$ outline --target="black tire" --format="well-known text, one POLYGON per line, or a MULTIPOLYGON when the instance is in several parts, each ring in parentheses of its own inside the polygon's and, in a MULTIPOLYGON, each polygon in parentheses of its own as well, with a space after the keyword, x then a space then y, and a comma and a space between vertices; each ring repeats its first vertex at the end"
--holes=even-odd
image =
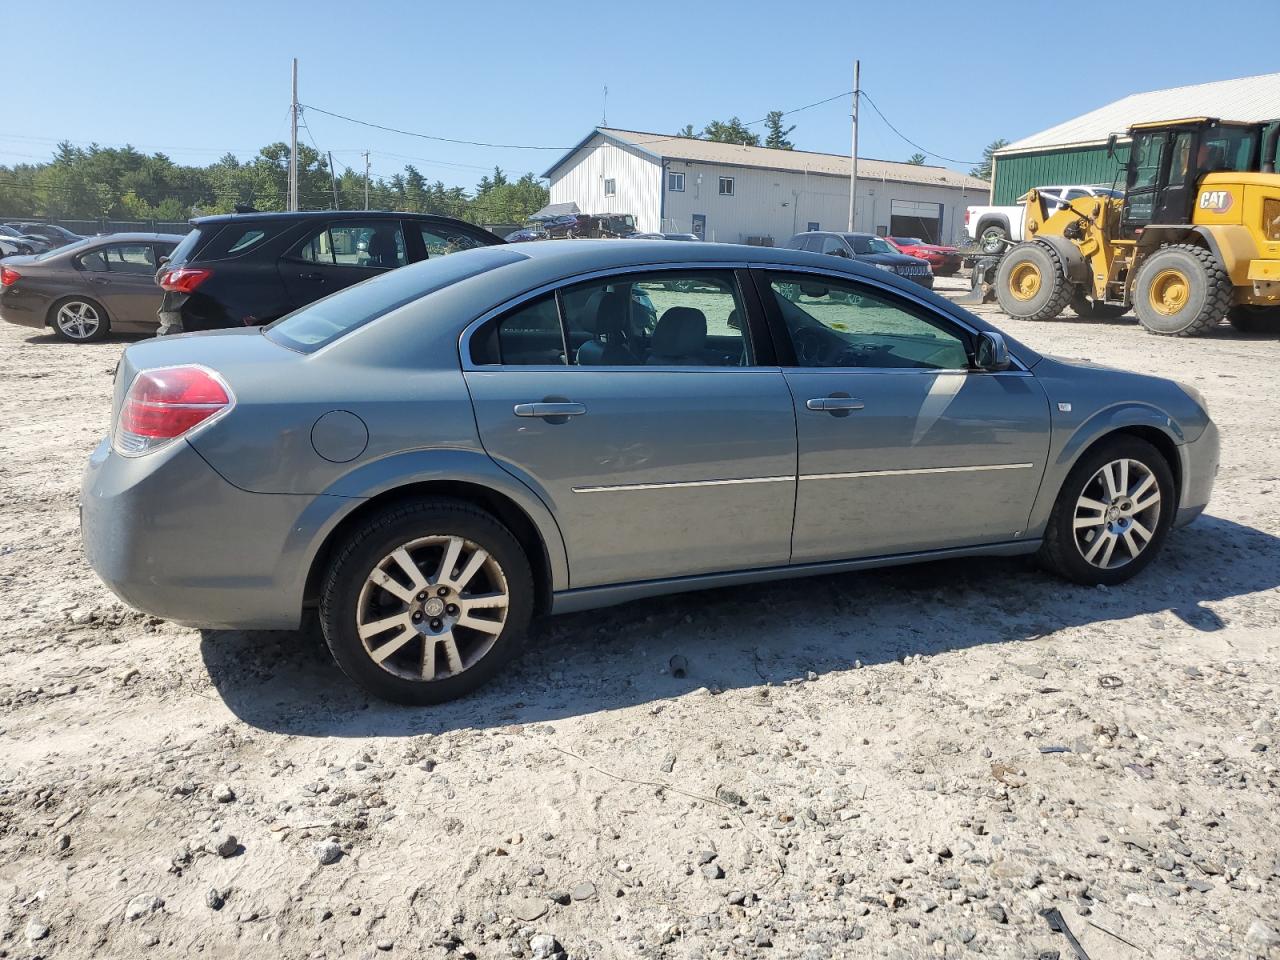
POLYGON ((97 301, 89 297, 77 296, 69 296, 56 301, 49 309, 46 320, 55 335, 66 342, 85 343, 101 341, 108 335, 110 328, 110 318, 104 307, 97 301), (61 320, 60 316, 64 308, 74 310, 78 304, 96 317, 96 324, 91 332, 86 335, 76 335, 74 326, 61 320))
POLYGON ((981 250, 985 253, 997 253, 1006 245, 1002 242, 1009 240, 1009 230, 1001 224, 988 224, 979 231, 977 242, 981 250))
POLYGON ((1280 307, 1270 307, 1239 304, 1231 307, 1227 315, 1228 322, 1239 332, 1251 334, 1266 333, 1280 333, 1280 307))
POLYGON ((1129 307, 1124 305, 1103 303, 1091 300, 1082 292, 1077 292, 1072 298, 1070 306, 1075 315, 1081 319, 1104 322, 1118 319, 1128 313, 1129 307))
POLYGON ((1074 292, 1073 286, 1067 279, 1064 267, 1056 251, 1047 244, 1033 241, 1018 243, 1000 260, 995 284, 997 299, 1002 310, 1011 317, 1026 320, 1048 320, 1056 318, 1069 302, 1074 292))
POLYGON ((1229 276, 1214 254, 1207 249, 1190 244, 1177 244, 1163 247, 1148 257, 1137 271, 1131 298, 1137 318, 1147 331, 1156 335, 1189 337, 1206 335, 1223 320, 1231 305, 1233 287, 1229 276), (1185 293, 1167 301, 1161 295, 1161 287, 1171 276, 1175 285, 1184 285, 1185 293), (1163 308, 1155 306, 1157 300, 1167 303, 1163 308))
POLYGON ((1102 441, 1086 452, 1071 470, 1059 493, 1050 516, 1037 558, 1044 567, 1073 582, 1085 585, 1113 585, 1126 581, 1139 573, 1155 559, 1163 545, 1177 509, 1175 484, 1170 466, 1158 449, 1141 438, 1122 434, 1102 441), (1078 543, 1075 525, 1077 501, 1090 489, 1103 466, 1122 459, 1134 461, 1144 465, 1154 478, 1160 492, 1159 513, 1150 538, 1137 555, 1120 566, 1104 569, 1086 560, 1083 547, 1078 543))
MULTIPOLYGON (((461 501, 434 499, 403 504, 371 517, 337 548, 321 591, 320 618, 324 638, 336 662, 347 676, 372 695, 394 702, 418 705, 436 704, 458 698, 481 686, 517 657, 534 608, 534 585, 529 561, 516 538, 490 514, 461 501), (396 549, 425 537, 457 537, 483 548, 497 565, 505 581, 508 599, 503 627, 490 648, 462 670, 430 680, 411 679, 396 671, 427 650, 424 627, 387 660, 389 667, 379 665, 365 647, 357 629, 358 609, 366 582, 376 567, 396 549)), ((466 631, 480 641, 485 638, 480 631, 466 631)), ((431 644, 433 662, 438 654, 434 639, 431 644)))

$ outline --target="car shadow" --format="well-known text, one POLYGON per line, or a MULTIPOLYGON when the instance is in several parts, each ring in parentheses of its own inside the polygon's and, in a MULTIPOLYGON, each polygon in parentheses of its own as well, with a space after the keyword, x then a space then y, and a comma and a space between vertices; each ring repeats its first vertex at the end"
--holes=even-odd
POLYGON ((1207 604, 1280 586, 1280 538, 1209 515, 1171 536, 1160 559, 1132 582, 1108 589, 1074 586, 1039 570, 1027 559, 956 560, 689 593, 536 621, 521 660, 485 688, 459 701, 426 709, 390 705, 364 694, 344 677, 330 658, 317 629, 294 632, 205 631, 200 648, 210 677, 228 707, 245 722, 260 729, 300 736, 353 737, 410 735, 548 721, 670 698, 704 687, 720 690, 774 684, 886 662, 993 643, 1036 639, 1066 627, 1162 612, 1206 633, 1222 629, 1224 622, 1207 604), (669 666, 674 655, 688 664, 680 677, 669 666))
MULTIPOLYGON (((155 337, 155 332, 132 331, 119 333, 111 332, 101 341, 94 341, 94 343, 106 343, 117 342, 130 344, 155 337)), ((65 343, 69 346, 79 345, 64 340, 56 334, 51 332, 35 333, 22 339, 26 343, 36 345, 65 343)))

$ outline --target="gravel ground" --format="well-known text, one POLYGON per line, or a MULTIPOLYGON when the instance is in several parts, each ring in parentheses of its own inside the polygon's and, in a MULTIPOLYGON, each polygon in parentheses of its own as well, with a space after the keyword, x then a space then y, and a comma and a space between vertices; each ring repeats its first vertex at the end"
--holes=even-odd
POLYGON ((1209 515, 1171 538, 1161 561, 1134 582, 1112 590, 1075 588, 1016 561, 958 562, 699 593, 541 623, 519 668, 478 696, 442 708, 410 710, 367 701, 341 677, 314 635, 191 631, 125 609, 98 582, 81 558, 76 515, 81 464, 108 425, 110 373, 124 343, 71 346, 17 327, 0 333, 0 957, 708 957, 1073 957, 1038 911, 1055 906, 1092 958, 1280 957, 1280 538, 1280 340, 1221 331, 1194 341, 1152 338, 1131 324, 999 322, 1036 349, 1183 378, 1203 390, 1222 429, 1224 461, 1209 515))

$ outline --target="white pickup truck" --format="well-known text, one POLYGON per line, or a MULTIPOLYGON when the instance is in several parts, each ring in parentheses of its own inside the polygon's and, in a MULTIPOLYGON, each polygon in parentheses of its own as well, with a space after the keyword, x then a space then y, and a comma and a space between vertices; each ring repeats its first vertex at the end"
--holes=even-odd
MULTIPOLYGON (((1022 240, 1025 208, 1020 197, 1018 204, 1009 206, 969 206, 965 212, 965 231, 985 253, 998 253, 1005 240, 1016 242, 1022 240)), ((1056 185, 1036 188, 1046 203, 1046 212, 1051 216, 1062 203, 1086 197, 1099 196, 1119 197, 1123 192, 1108 186, 1092 185, 1056 185)))

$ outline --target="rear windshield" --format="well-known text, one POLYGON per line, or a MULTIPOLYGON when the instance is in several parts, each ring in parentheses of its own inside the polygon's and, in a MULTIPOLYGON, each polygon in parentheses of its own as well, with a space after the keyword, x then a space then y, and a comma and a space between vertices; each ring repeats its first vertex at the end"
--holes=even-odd
POLYGON ((266 336, 281 345, 303 353, 313 352, 358 328, 400 307, 460 281, 527 258, 506 245, 473 249, 386 272, 306 306, 264 327, 266 336))
POLYGON ((168 265, 175 267, 185 262, 191 255, 201 239, 201 230, 197 228, 188 232, 169 256, 168 265))
POLYGON ((45 261, 57 256, 61 256, 75 250, 82 248, 90 243, 90 238, 84 238, 62 246, 55 248, 40 254, 35 257, 35 261, 45 261))

